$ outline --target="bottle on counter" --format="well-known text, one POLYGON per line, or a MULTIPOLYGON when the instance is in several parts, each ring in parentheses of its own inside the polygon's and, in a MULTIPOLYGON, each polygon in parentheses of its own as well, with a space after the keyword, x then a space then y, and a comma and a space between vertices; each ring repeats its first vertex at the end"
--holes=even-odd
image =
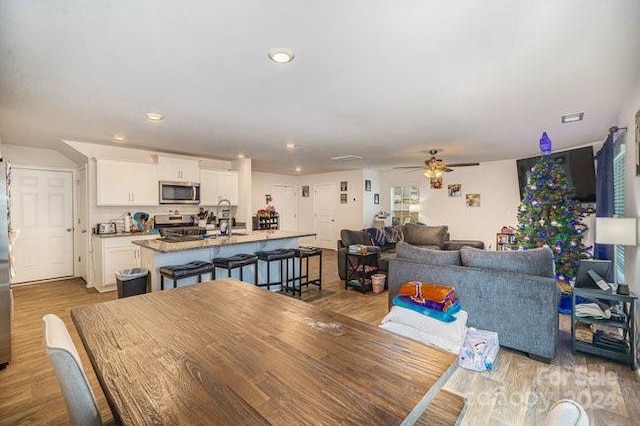
POLYGON ((228 221, 226 220, 221 220, 220 223, 220 234, 221 236, 225 236, 228 235, 228 221))
POLYGON ((129 211, 125 214, 124 221, 124 231, 127 233, 131 232, 132 221, 132 217, 129 211))

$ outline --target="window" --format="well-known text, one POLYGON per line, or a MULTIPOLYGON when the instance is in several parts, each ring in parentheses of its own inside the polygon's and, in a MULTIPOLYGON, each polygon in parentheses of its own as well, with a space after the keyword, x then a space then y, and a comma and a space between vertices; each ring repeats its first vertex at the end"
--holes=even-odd
POLYGON ((401 225, 409 222, 414 223, 418 222, 418 218, 420 209, 420 205, 419 190, 418 186, 401 186, 392 188, 392 198, 393 202, 392 207, 392 223, 395 225, 401 225))
MULTIPOLYGON (((614 178, 614 215, 620 217, 625 217, 625 157, 626 151, 624 142, 614 144, 614 158, 613 162, 614 178)), ((619 283, 624 283, 625 259, 625 245, 616 245, 615 260, 616 268, 615 275, 619 283)))

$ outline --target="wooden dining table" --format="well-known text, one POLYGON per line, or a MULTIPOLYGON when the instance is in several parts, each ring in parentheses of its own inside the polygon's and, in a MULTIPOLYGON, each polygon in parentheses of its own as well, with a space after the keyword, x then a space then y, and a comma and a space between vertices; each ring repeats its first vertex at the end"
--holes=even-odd
POLYGON ((382 425, 411 424, 417 420, 456 367, 456 356, 390 333, 381 329, 287 296, 273 293, 233 279, 223 279, 72 309, 71 314, 115 418, 123 425, 163 424, 316 425, 382 425))

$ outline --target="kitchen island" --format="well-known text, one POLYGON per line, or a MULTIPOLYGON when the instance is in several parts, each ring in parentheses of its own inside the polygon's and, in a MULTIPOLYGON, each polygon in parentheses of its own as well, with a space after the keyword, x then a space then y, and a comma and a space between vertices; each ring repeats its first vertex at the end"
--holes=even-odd
MULTIPOLYGON (((279 249, 296 249, 299 245, 299 238, 314 236, 316 233, 272 230, 255 231, 229 236, 177 242, 161 239, 137 241, 132 242, 141 248, 140 253, 141 267, 149 270, 151 292, 160 290, 158 269, 163 266, 184 264, 194 261, 204 261, 211 262, 214 258, 231 256, 242 253, 252 254, 258 251, 265 251, 279 249)), ((266 282, 266 268, 259 267, 258 274, 260 282, 266 282)), ((195 283, 197 278, 180 279, 179 286, 195 283)), ((274 279, 277 268, 271 268, 272 280, 274 279)), ((238 271, 234 271, 234 278, 238 271)), ((253 274, 246 274, 246 278, 253 274)))

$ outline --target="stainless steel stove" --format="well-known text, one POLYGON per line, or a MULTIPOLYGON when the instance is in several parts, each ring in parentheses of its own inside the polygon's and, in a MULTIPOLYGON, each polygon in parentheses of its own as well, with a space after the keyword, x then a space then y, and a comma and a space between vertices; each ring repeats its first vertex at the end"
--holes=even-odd
POLYGON ((155 226, 158 230, 163 240, 169 242, 181 242, 202 239, 206 233, 206 228, 201 228, 196 225, 196 220, 194 215, 155 215, 155 226))

